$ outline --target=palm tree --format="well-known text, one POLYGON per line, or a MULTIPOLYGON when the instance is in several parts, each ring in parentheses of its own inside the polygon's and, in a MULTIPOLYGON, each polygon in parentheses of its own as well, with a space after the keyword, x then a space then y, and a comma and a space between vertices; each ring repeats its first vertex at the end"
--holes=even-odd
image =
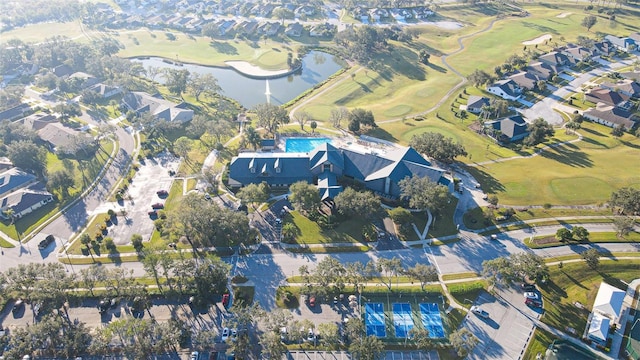
POLYGON ((11 220, 11 223, 9 224, 13 225, 15 221, 15 212, 12 208, 8 208, 8 209, 4 211, 4 216, 11 220))

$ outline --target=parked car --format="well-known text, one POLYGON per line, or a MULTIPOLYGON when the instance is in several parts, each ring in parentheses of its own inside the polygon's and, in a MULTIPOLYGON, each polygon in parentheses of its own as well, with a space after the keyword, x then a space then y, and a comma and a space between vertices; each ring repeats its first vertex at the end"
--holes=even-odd
POLYGON ((482 318, 489 318, 489 313, 477 306, 472 306, 470 310, 471 310, 471 312, 482 318))
POLYGON ((229 303, 230 297, 228 293, 222 295, 222 305, 225 307, 227 307, 229 303))
POLYGON ((498 238, 497 234, 491 234, 490 237, 491 240, 498 240, 498 238))
POLYGON ((168 191, 166 190, 160 190, 156 192, 159 197, 164 197, 168 196, 168 191))
POLYGON ((231 337, 232 341, 236 342, 237 338, 238 333, 236 329, 231 329, 231 337))
POLYGON ((523 283, 521 285, 521 289, 526 292, 532 292, 536 291, 536 287, 535 284, 523 283))
POLYGON ((47 248, 51 243, 55 242, 55 239, 53 235, 48 235, 45 239, 39 242, 38 247, 39 250, 43 250, 47 248))
POLYGON ((530 291, 526 292, 524 294, 525 299, 530 299, 539 300, 539 296, 536 292, 530 291))
POLYGON ((221 335, 221 339, 224 343, 227 340, 230 334, 230 329, 228 327, 224 327, 221 335))
POLYGON ((164 208, 164 204, 162 203, 156 203, 151 206, 153 210, 162 209, 164 208))
POLYGON ((21 310, 24 306, 24 302, 22 299, 18 299, 14 304, 12 311, 15 313, 21 310))
POLYGON ((199 360, 199 352, 195 351, 191 353, 190 360, 199 360))
POLYGON ((309 306, 311 307, 315 307, 316 303, 316 297, 314 296, 310 296, 309 301, 309 306))
POLYGON ((108 309, 110 305, 110 303, 109 299, 104 299, 99 302, 98 307, 100 314, 101 314, 105 313, 108 309))
POLYGON ((542 308, 542 303, 539 299, 527 298, 526 297, 525 302, 526 305, 538 308, 542 308))
POLYGON ((315 337, 315 333, 314 333, 313 329, 310 328, 308 331, 307 341, 311 342, 314 341, 315 337))
POLYGON ((157 217, 157 215, 158 215, 156 210, 151 210, 153 211, 149 211, 148 214, 149 216, 153 218, 153 217, 157 217))

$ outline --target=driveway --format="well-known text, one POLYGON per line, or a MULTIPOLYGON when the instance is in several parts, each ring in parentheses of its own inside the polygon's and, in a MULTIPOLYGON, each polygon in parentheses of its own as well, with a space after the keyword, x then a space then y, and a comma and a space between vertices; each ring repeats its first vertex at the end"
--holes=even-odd
POLYGON ((467 358, 471 360, 476 359, 500 359, 509 360, 521 358, 535 327, 533 319, 538 319, 543 311, 531 308, 524 304, 523 293, 512 288, 497 289, 495 297, 485 292, 480 295, 474 304, 489 313, 489 317, 485 319, 469 312, 461 325, 471 330, 480 341, 474 350, 467 358))

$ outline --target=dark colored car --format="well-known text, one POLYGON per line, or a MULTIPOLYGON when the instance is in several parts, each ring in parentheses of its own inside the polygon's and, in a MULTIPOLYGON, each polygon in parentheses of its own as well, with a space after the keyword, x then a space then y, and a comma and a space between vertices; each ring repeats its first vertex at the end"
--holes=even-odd
POLYGON ((153 211, 149 211, 148 214, 151 217, 157 217, 158 214, 157 214, 156 210, 151 210, 153 211))
POLYGON ((531 292, 536 291, 536 288, 534 284, 522 283, 521 285, 521 289, 526 292, 531 292))
POLYGON ((106 312, 109 308, 111 303, 109 299, 103 299, 105 300, 101 300, 98 305, 99 312, 102 314, 106 312))
POLYGON ((539 299, 527 298, 525 300, 525 304, 529 306, 538 308, 542 308, 542 303, 539 299))
POLYGON ((49 245, 55 241, 55 239, 53 235, 49 235, 37 245, 39 250, 43 250, 47 248, 49 245))
POLYGON ((22 299, 18 299, 14 304, 12 311, 15 313, 21 310, 24 306, 24 302, 22 299))
POLYGON ((168 191, 164 190, 160 190, 156 192, 159 197, 164 197, 168 196, 168 191))
POLYGON ((225 307, 227 307, 229 303, 229 298, 230 300, 229 294, 223 294, 222 299, 222 305, 225 307))
POLYGON ((152 209, 162 209, 164 208, 164 204, 160 203, 156 203, 152 205, 152 209))

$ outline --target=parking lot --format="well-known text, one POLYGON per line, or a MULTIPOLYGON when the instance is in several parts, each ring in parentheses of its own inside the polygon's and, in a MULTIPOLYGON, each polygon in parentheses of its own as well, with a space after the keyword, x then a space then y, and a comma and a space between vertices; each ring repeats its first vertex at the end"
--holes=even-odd
POLYGON ((153 159, 146 159, 134 176, 127 192, 131 199, 126 199, 119 203, 108 203, 100 207, 96 212, 105 212, 112 208, 119 215, 123 208, 126 212, 126 217, 119 216, 117 223, 108 228, 108 236, 112 237, 118 245, 129 243, 132 234, 141 234, 144 240, 148 240, 152 234, 154 218, 149 215, 153 204, 164 204, 166 196, 159 197, 156 191, 163 190, 169 191, 174 180, 168 171, 177 171, 179 164, 179 160, 170 155, 160 155, 153 159))
POLYGON ((486 292, 481 294, 474 304, 490 314, 486 319, 470 312, 463 322, 463 326, 469 329, 480 341, 468 359, 516 359, 520 358, 534 329, 533 319, 538 319, 543 311, 524 304, 525 299, 522 290, 514 288, 496 289, 496 297, 486 292))

